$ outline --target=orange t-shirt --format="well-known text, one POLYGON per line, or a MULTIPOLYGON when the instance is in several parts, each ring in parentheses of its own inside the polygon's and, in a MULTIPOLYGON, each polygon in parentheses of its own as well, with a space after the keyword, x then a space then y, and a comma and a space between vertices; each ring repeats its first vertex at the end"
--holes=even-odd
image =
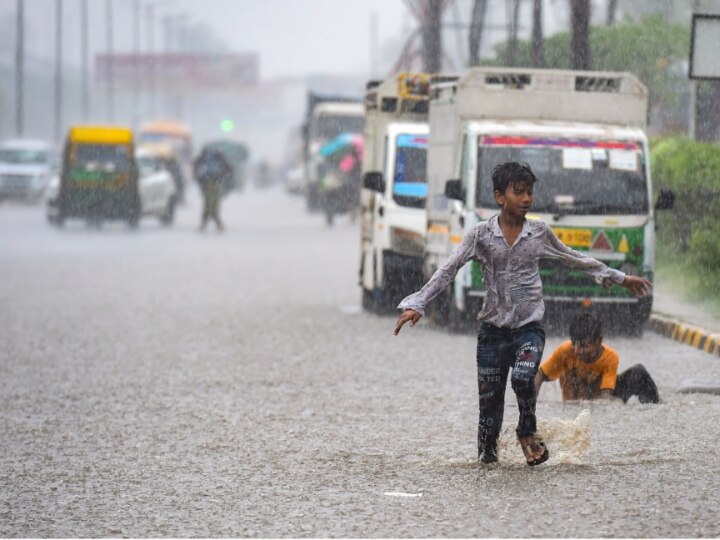
POLYGON ((566 341, 559 346, 548 359, 541 364, 540 369, 547 379, 554 380, 559 378, 563 396, 563 400, 592 399, 599 397, 600 391, 606 389, 613 390, 616 385, 619 358, 617 352, 606 345, 603 345, 603 350, 598 358, 590 364, 584 362, 574 355, 572 341, 566 341))

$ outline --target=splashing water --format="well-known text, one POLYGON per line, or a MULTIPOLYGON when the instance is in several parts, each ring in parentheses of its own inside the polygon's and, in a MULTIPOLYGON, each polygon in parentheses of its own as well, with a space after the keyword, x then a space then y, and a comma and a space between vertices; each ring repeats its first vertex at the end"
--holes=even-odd
MULTIPOLYGON (((575 419, 567 420, 554 418, 548 420, 542 419, 538 420, 538 434, 542 437, 550 452, 549 464, 580 464, 582 457, 591 446, 590 429, 590 409, 583 409, 575 419)), ((499 441, 499 464, 525 464, 525 459, 523 453, 519 446, 514 427, 508 425, 501 434, 499 441)))

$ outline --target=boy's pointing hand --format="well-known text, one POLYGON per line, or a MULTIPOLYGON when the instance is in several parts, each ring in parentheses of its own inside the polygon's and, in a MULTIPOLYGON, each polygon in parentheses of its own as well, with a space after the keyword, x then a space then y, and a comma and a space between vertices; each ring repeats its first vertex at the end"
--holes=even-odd
POLYGON ((411 309, 406 309, 399 317, 397 321, 395 329, 392 335, 398 335, 401 329, 405 323, 410 322, 410 325, 413 326, 421 319, 422 315, 416 311, 411 309))
POLYGON ((648 296, 652 283, 647 278, 636 276, 626 275, 624 280, 622 286, 629 289, 636 297, 644 297, 648 296))

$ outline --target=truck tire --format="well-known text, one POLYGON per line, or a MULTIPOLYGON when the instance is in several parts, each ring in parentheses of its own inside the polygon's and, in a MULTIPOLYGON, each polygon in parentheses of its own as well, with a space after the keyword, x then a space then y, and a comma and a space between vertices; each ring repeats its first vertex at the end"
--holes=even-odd
POLYGON ((361 303, 363 310, 369 313, 375 313, 376 309, 373 291, 369 291, 363 287, 361 287, 362 293, 361 303))

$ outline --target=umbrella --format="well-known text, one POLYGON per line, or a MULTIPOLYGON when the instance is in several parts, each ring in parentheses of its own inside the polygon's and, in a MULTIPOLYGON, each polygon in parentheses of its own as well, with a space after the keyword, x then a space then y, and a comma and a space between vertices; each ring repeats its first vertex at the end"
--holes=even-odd
POLYGON ((354 147, 354 148, 362 152, 363 144, 363 138, 361 134, 347 132, 340 134, 321 147, 319 151, 320 156, 327 158, 337 153, 354 147))

